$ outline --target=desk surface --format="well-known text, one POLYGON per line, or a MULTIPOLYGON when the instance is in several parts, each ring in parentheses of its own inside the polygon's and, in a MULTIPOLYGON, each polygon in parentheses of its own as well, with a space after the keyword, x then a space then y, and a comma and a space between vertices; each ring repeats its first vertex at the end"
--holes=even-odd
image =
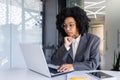
MULTIPOLYGON (((0 72, 0 80, 66 80, 66 74, 64 75, 59 76, 55 77, 51 78, 53 79, 45 77, 37 73, 36 73, 24 68, 12 68, 14 69, 2 70, 0 72)), ((104 72, 113 76, 116 76, 118 80, 120 80, 120 71, 111 71, 101 70, 104 72)), ((79 71, 79 73, 85 73, 89 71, 87 71, 79 71)), ((74 71, 73 73, 75 73, 74 71)))

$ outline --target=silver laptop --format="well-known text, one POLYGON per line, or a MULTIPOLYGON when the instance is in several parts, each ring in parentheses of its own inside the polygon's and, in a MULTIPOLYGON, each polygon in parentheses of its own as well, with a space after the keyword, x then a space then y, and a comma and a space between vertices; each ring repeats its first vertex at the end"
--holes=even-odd
MULTIPOLYGON (((23 53, 24 59, 28 68, 29 69, 36 72, 48 77, 52 77, 67 73, 69 72, 62 72, 63 73, 57 72, 57 68, 60 67, 55 65, 50 64, 48 65, 45 58, 43 51, 42 46, 39 45, 41 44, 35 43, 31 43, 27 44, 20 44, 21 49, 23 53)), ((72 71, 68 71, 70 72, 72 71)))

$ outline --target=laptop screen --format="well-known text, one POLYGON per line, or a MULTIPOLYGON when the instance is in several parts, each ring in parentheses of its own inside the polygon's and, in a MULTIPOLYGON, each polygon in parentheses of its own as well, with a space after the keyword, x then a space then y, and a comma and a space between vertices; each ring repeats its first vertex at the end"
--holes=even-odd
POLYGON ((23 53, 24 59, 26 63, 26 64, 29 69, 41 74, 46 76, 49 77, 56 76, 67 73, 71 72, 73 71, 59 73, 58 71, 57 73, 57 69, 59 66, 56 66, 54 65, 53 69, 52 66, 49 71, 48 65, 46 61, 45 56, 43 52, 42 46, 39 45, 41 44, 34 43, 30 43, 28 44, 20 44, 21 49, 23 53), (57 68, 55 69, 54 67, 55 67, 57 68))
POLYGON ((29 69, 39 73, 46 76, 51 77, 47 64, 44 54, 42 48, 43 47, 39 45, 41 44, 35 43, 28 43, 26 44, 20 44, 21 49, 23 53, 24 59, 28 68, 29 69))

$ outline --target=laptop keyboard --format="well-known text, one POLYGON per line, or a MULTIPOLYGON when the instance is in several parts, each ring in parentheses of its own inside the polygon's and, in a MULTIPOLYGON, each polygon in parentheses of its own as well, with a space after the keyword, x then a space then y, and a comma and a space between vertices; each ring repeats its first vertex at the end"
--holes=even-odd
POLYGON ((49 67, 49 71, 54 74, 56 73, 60 73, 56 71, 58 70, 56 69, 54 69, 49 67))

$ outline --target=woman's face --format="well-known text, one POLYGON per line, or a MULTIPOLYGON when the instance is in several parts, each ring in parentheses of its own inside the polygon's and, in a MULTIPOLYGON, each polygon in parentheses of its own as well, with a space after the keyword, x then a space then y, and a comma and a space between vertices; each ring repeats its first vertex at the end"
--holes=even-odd
POLYGON ((71 37, 76 38, 79 36, 79 33, 77 28, 75 19, 72 17, 69 17, 65 18, 63 26, 65 31, 67 35, 71 37))

